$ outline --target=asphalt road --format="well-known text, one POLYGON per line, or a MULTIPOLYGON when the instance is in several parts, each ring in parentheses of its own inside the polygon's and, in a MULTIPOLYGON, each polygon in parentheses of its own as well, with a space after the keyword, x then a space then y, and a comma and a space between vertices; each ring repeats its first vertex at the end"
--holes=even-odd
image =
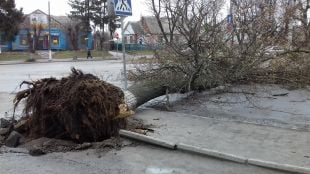
POLYGON ((164 149, 149 145, 145 145, 141 144, 142 145, 125 147, 120 150, 103 151, 97 150, 88 150, 79 152, 53 153, 38 157, 34 157, 21 153, 0 153, 0 173, 11 174, 17 174, 21 173, 26 174, 99 174, 283 174, 283 172, 275 171, 253 166, 249 166, 205 157, 182 152, 164 149))
MULTIPOLYGON (((140 145, 136 147, 126 147, 119 151, 99 152, 95 150, 91 150, 79 152, 61 153, 54 153, 38 157, 34 157, 21 153, 0 153, 0 173, 13 174, 19 173, 28 174, 42 173, 53 174, 59 174, 64 173, 68 174, 89 173, 132 173, 161 174, 184 173, 193 173, 232 174, 230 173, 243 174, 253 173, 260 174, 277 174, 281 172, 224 161, 176 151, 172 151, 148 145, 140 145)), ((69 73, 71 66, 80 69, 87 73, 92 73, 109 82, 121 87, 122 85, 121 76, 122 66, 121 61, 87 61, 85 62, 63 62, 41 63, 27 64, 5 65, 0 65, 0 118, 12 105, 12 93, 17 92, 19 84, 25 80, 34 80, 46 77, 54 77, 59 78, 69 73)))
POLYGON ((121 74, 123 66, 120 60, 100 61, 89 61, 73 62, 58 62, 44 63, 22 64, 4 65, 0 65, 0 92, 4 92, 8 93, 17 92, 19 89, 19 85, 22 81, 27 80, 34 80, 47 77, 54 77, 59 78, 63 76, 68 75, 70 72, 71 66, 81 70, 86 73, 91 73, 96 75, 101 78, 118 86, 122 87, 121 78, 121 74))

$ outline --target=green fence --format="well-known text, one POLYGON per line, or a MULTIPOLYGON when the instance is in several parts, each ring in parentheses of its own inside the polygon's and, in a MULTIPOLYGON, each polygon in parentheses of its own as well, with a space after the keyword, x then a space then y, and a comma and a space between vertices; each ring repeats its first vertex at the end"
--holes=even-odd
MULTIPOLYGON (((153 50, 158 49, 158 47, 152 46, 141 44, 125 44, 125 50, 128 51, 132 51, 153 50)), ((122 50, 122 43, 115 43, 113 44, 111 49, 114 50, 122 50)))

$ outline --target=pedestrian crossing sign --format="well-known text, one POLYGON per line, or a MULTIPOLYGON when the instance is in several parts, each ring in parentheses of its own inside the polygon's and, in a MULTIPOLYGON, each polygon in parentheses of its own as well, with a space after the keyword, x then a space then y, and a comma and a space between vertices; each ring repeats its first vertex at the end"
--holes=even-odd
POLYGON ((114 0, 114 7, 115 15, 120 16, 132 16, 132 9, 131 0, 114 0))

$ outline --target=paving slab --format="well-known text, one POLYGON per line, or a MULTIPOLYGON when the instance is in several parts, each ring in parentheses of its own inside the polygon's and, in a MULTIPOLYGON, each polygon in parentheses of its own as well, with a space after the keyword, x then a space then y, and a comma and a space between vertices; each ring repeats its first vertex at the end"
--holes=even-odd
POLYGON ((154 133, 149 133, 146 135, 156 138, 177 143, 182 143, 190 145, 209 149, 238 156, 242 156, 248 159, 255 159, 302 167, 310 167, 310 150, 309 146, 310 142, 310 132, 288 129, 258 125, 239 122, 218 120, 215 118, 210 118, 174 112, 167 112, 150 109, 140 109, 134 117, 136 119, 142 119, 147 124, 153 125, 154 133))

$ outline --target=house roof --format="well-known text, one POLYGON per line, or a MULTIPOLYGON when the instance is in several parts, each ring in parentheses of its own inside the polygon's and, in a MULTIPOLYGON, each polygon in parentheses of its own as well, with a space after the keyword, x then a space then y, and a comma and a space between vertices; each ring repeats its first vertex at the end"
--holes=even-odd
MULTIPOLYGON (((52 25, 56 23, 59 27, 59 25, 63 27, 67 24, 72 23, 72 20, 67 16, 55 16, 51 15, 51 23, 52 25)), ((47 16, 49 15, 44 12, 38 9, 34 11, 30 13, 25 15, 24 17, 24 21, 20 24, 20 27, 23 28, 30 26, 31 21, 30 20, 30 16, 33 14, 41 14, 47 16)))
MULTIPOLYGON (((145 24, 146 24, 148 28, 150 33, 155 34, 160 34, 162 33, 160 28, 155 17, 153 16, 144 16, 146 17, 142 17, 141 22, 145 22, 145 24)), ((169 26, 167 22, 164 22, 166 21, 162 19, 162 23, 164 31, 168 32, 169 30, 169 26)))
MULTIPOLYGON (((127 24, 125 27, 125 31, 127 31, 131 34, 140 34, 138 35, 150 34, 161 35, 162 33, 160 28, 155 17, 153 16, 142 16, 140 20, 141 21, 132 22, 132 21, 127 23, 127 24)), ((169 25, 166 19, 161 19, 164 31, 167 33, 169 33, 169 25)), ((175 31, 176 33, 178 32, 176 31, 175 31)))
POLYGON ((51 18, 55 19, 57 21, 62 24, 67 24, 72 22, 72 20, 67 16, 51 16, 51 18))
POLYGON ((138 22, 131 22, 132 30, 133 28, 134 33, 139 34, 144 34, 144 31, 140 21, 136 21, 138 22))
POLYGON ((144 31, 142 25, 140 21, 136 21, 136 22, 129 21, 125 27, 125 32, 128 32, 128 34, 135 34, 142 35, 146 33, 144 31))

